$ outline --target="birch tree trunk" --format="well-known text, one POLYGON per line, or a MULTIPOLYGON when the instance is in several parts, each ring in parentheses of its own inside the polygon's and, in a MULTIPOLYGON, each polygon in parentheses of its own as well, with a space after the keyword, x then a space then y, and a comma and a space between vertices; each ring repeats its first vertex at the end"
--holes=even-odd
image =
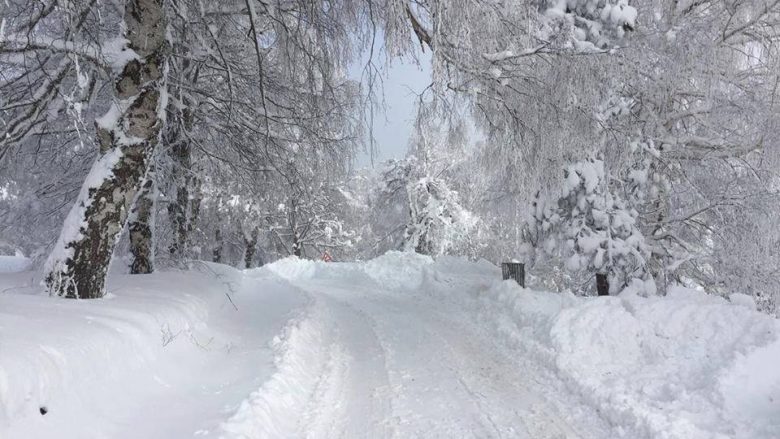
POLYGON ((133 259, 130 268, 131 274, 147 274, 154 272, 154 248, 153 241, 154 219, 154 211, 156 192, 154 173, 154 164, 150 168, 131 212, 128 228, 130 241, 130 249, 133 259))
POLYGON ((162 0, 125 0, 125 29, 126 47, 117 58, 123 60, 113 67, 120 72, 115 80, 114 101, 107 113, 96 121, 100 153, 84 183, 77 201, 67 217, 57 243, 47 262, 45 280, 50 294, 74 298, 98 298, 104 295, 105 280, 117 238, 126 223, 129 211, 149 165, 151 154, 158 140, 167 97, 163 92, 167 65, 166 23, 162 0))
POLYGON ((292 245, 292 251, 294 256, 298 257, 302 257, 303 251, 299 236, 297 232, 298 231, 293 230, 292 239, 293 240, 292 245))

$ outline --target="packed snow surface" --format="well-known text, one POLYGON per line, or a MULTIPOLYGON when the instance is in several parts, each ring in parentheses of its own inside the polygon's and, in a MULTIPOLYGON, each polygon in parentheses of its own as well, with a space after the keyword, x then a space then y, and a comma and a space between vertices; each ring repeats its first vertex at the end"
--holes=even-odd
POLYGON ((81 302, 44 296, 27 273, 0 273, 0 438, 369 438, 394 437, 597 438, 780 438, 780 327, 777 320, 757 312, 749 297, 735 294, 729 301, 678 288, 665 297, 642 298, 629 293, 616 297, 585 298, 530 290, 500 279, 500 270, 489 263, 394 253, 363 263, 324 263, 289 258, 259 269, 240 271, 213 264, 196 265, 191 271, 112 277, 107 299, 81 302))

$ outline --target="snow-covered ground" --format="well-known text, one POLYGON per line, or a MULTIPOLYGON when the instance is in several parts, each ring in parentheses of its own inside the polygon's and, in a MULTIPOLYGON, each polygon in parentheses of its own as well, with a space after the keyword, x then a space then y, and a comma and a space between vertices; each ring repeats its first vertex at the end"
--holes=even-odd
POLYGON ((107 299, 92 301, 56 300, 40 294, 27 272, 0 274, 0 438, 176 438, 199 437, 250 438, 486 437, 505 438, 779 438, 780 426, 780 323, 753 310, 748 298, 736 295, 731 302, 680 289, 664 298, 618 297, 586 298, 528 290, 500 280, 500 271, 489 263, 392 253, 365 263, 327 263, 286 259, 260 269, 241 271, 210 264, 197 265, 193 271, 112 277, 107 299))
POLYGON ((109 285, 110 295, 105 300, 79 301, 50 298, 29 287, 30 277, 0 275, 0 290, 18 286, 0 295, 0 439, 59 438, 182 438, 219 435, 219 425, 231 415, 252 390, 259 388, 274 373, 273 350, 268 343, 308 302, 306 294, 278 280, 253 281, 237 271, 224 267, 203 264, 196 272, 115 277, 109 285), (39 413, 43 406, 47 411, 44 417, 39 413))

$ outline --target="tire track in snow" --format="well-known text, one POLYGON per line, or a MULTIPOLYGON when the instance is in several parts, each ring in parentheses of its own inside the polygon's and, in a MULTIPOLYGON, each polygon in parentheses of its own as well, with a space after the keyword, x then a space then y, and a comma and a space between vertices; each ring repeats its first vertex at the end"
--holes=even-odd
POLYGON ((274 362, 277 370, 262 386, 241 403, 233 415, 221 425, 221 438, 246 439, 303 437, 302 430, 311 419, 318 417, 309 406, 326 392, 328 388, 339 388, 331 382, 337 382, 341 369, 341 354, 338 347, 333 342, 333 320, 327 307, 323 306, 318 299, 309 295, 309 300, 305 308, 296 316, 289 320, 282 332, 273 339, 274 362))
POLYGON ((447 317, 444 313, 436 312, 431 314, 431 320, 438 322, 431 326, 439 338, 453 354, 458 363, 456 367, 452 368, 464 390, 473 396, 475 404, 495 430, 497 438, 517 436, 510 426, 520 419, 522 427, 531 439, 555 439, 559 438, 576 439, 580 436, 572 429, 561 415, 542 397, 523 384, 529 381, 516 362, 496 349, 490 341, 473 332, 460 321, 447 317), (475 371, 478 373, 468 374, 462 371, 475 371))
POLYGON ((469 328, 470 319, 449 316, 435 308, 445 306, 450 313, 456 309, 417 295, 401 295, 388 291, 366 290, 365 285, 348 288, 336 282, 319 280, 298 282, 299 287, 322 299, 332 311, 339 327, 339 342, 350 355, 350 370, 343 384, 350 389, 344 395, 349 420, 335 422, 342 427, 327 434, 312 437, 382 438, 439 437, 574 439, 579 437, 543 398, 521 384, 530 379, 517 370, 516 363, 496 349, 493 343, 469 328), (370 404, 384 406, 369 413, 352 412, 357 407, 365 407, 370 404), (380 380, 366 376, 371 373, 387 377, 380 380), (384 413, 385 420, 381 421, 376 415, 384 413), (376 384, 389 381, 389 386, 376 384))
POLYGON ((328 309, 335 323, 336 343, 341 361, 339 379, 329 381, 308 410, 317 414, 304 432, 306 437, 314 439, 321 438, 382 438, 392 436, 392 425, 387 421, 391 412, 390 390, 386 367, 384 351, 376 336, 371 319, 363 313, 348 304, 317 291, 316 287, 309 286, 305 289, 317 297, 328 309))
POLYGON ((392 436, 392 429, 387 420, 390 413, 389 388, 383 351, 372 329, 370 319, 347 304, 306 288, 298 288, 309 297, 308 305, 297 315, 290 319, 280 335, 275 338, 272 344, 277 372, 242 403, 231 417, 221 425, 221 438, 231 439, 286 438, 379 438, 392 436))

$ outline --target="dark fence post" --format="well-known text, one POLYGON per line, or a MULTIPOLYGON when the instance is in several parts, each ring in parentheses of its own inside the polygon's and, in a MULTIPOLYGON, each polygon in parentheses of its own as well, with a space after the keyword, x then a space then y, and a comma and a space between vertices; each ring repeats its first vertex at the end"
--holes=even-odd
POLYGON ((609 284, 608 279, 606 274, 598 273, 596 275, 596 283, 598 296, 609 296, 609 284))
POLYGON ((523 263, 511 262, 504 262, 501 264, 502 270, 502 276, 504 280, 511 279, 515 280, 521 287, 525 287, 525 272, 523 263))

